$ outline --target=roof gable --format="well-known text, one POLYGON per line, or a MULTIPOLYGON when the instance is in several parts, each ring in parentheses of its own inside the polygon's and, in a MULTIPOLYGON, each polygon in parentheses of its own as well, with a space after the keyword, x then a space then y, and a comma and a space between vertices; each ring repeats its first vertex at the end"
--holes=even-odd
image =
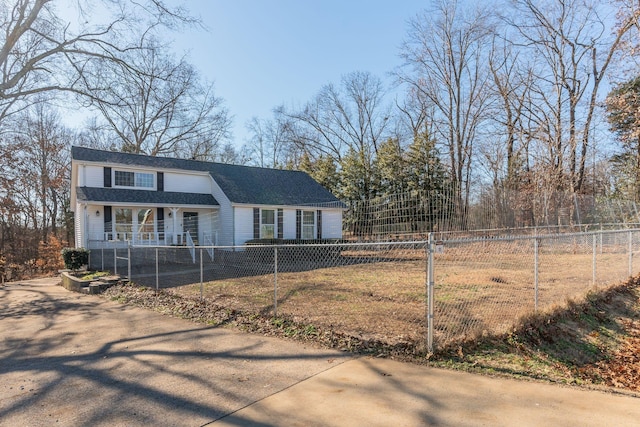
POLYGON ((178 169, 192 171, 208 172, 232 203, 267 205, 333 205, 339 207, 343 207, 342 203, 330 192, 319 184, 305 172, 254 167, 181 159, 106 151, 74 146, 72 150, 72 160, 88 161, 92 162, 151 167, 162 169, 178 169))

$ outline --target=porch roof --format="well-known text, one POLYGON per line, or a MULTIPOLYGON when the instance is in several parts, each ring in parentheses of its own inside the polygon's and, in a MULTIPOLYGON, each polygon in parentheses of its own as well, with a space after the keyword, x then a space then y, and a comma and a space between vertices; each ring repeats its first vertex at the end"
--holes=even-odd
POLYGON ((188 205, 193 205, 217 207, 219 204, 211 194, 154 191, 112 188, 78 187, 76 189, 78 200, 89 202, 110 203, 129 203, 155 205, 175 205, 179 206, 188 205))

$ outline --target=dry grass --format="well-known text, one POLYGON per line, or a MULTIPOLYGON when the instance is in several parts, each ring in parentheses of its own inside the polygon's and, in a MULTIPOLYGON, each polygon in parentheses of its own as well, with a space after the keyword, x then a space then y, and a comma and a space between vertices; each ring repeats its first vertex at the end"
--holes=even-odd
MULTIPOLYGON (((277 274, 277 288, 274 274, 249 275, 206 282, 201 288, 199 283, 177 287, 175 291, 183 295, 201 295, 219 305, 246 312, 270 316, 276 314, 300 324, 312 325, 319 330, 329 330, 382 341, 391 344, 424 342, 426 338, 426 258, 423 250, 390 251, 385 253, 356 250, 342 253, 335 266, 277 274)), ((535 312, 534 261, 532 248, 525 241, 492 243, 447 247, 444 253, 435 255, 434 321, 436 345, 441 346, 507 331, 519 318, 535 312)), ((584 296, 593 286, 592 252, 590 247, 569 246, 542 250, 539 259, 538 311, 542 312, 563 304, 569 299, 584 296)), ((619 282, 628 276, 628 255, 622 252, 597 254, 597 286, 602 287, 619 282)))

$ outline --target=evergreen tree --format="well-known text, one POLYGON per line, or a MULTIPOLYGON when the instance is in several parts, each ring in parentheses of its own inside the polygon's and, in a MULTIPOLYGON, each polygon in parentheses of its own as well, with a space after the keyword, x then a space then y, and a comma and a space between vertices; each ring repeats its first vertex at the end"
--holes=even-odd
POLYGON ((319 183, 334 194, 339 194, 339 177, 336 164, 332 157, 323 155, 314 161, 312 161, 308 153, 304 152, 300 160, 299 170, 306 172, 319 183))
POLYGON ((408 146, 406 154, 406 165, 407 189, 411 191, 437 191, 442 192, 445 188, 449 180, 447 171, 440 159, 440 154, 435 145, 435 141, 428 135, 424 133, 416 135, 415 140, 408 146))
POLYGON ((397 138, 389 138, 380 145, 377 157, 374 163, 378 191, 379 195, 391 195, 405 192, 407 189, 407 170, 403 150, 397 138))

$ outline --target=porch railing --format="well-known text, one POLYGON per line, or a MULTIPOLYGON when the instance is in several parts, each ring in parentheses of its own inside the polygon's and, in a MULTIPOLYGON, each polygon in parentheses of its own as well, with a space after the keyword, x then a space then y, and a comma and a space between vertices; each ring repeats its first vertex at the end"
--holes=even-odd
POLYGON ((217 232, 212 233, 208 233, 207 232, 203 233, 203 239, 204 245, 209 256, 212 261, 214 260, 214 254, 215 252, 213 246, 215 246, 218 244, 217 240, 217 232))
POLYGON ((193 240, 189 231, 188 230, 185 234, 186 240, 186 244, 189 249, 191 255, 193 260, 193 263, 195 263, 195 244, 193 240))
POLYGON ((93 233, 89 235, 89 241, 94 242, 107 242, 111 243, 124 242, 129 242, 133 245, 138 246, 145 246, 180 245, 180 246, 188 244, 186 233, 154 232, 105 232, 103 233, 93 233))

